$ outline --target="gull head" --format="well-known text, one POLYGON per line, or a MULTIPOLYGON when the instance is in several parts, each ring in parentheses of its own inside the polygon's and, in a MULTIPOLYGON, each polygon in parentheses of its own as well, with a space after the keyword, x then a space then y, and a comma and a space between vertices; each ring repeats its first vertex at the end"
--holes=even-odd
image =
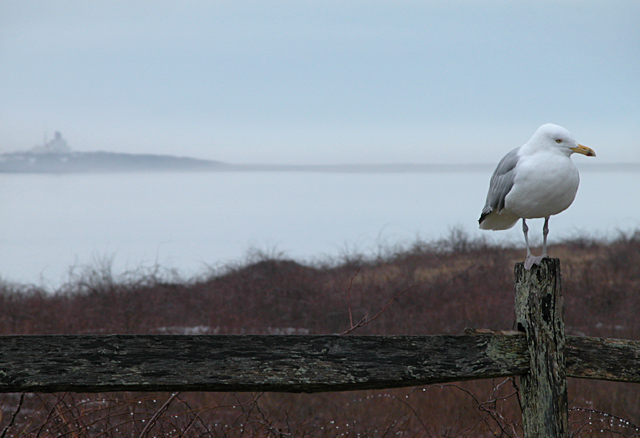
POLYGON ((588 156, 596 156, 595 150, 580 144, 576 141, 568 130, 558 125, 549 123, 540 126, 529 141, 530 145, 547 148, 553 148, 567 156, 569 156, 574 153, 579 153, 588 156))

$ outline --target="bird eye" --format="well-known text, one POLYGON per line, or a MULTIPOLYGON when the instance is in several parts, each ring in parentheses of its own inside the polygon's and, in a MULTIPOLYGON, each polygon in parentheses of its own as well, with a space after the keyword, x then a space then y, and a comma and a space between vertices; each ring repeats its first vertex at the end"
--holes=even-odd
POLYGON ((556 143, 560 144, 561 142, 562 144, 562 140, 560 139, 556 139, 556 141, 555 139, 556 143))

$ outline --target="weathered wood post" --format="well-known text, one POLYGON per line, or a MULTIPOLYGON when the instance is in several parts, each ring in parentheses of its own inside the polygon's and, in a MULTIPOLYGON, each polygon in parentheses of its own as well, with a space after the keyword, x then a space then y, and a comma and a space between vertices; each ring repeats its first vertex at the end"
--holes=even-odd
POLYGON ((561 275, 559 259, 545 258, 541 263, 526 271, 522 263, 516 264, 515 271, 516 282, 515 291, 515 307, 518 330, 525 332, 530 356, 530 371, 520 378, 524 434, 525 438, 568 438, 568 405, 565 356, 564 355, 565 343, 563 298, 561 292, 561 275))

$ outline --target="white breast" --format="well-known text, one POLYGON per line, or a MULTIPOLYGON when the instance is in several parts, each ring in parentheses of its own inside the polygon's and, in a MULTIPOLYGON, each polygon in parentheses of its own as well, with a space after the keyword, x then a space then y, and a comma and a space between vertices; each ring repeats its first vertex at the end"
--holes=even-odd
POLYGON ((579 183, 579 175, 577 169, 569 157, 554 153, 538 153, 533 156, 521 157, 515 170, 514 185, 505 198, 505 208, 520 217, 529 218, 539 218, 546 217, 560 213, 569 207, 575 198, 579 183))

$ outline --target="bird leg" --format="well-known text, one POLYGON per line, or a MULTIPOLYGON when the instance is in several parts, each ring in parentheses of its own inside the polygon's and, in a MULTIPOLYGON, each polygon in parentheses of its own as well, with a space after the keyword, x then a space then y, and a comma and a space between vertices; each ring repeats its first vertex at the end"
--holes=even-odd
POLYGON ((543 249, 542 258, 548 257, 547 252, 547 238, 549 231, 548 223, 549 221, 549 217, 548 215, 545 219, 543 229, 543 249))
POLYGON ((527 233, 529 228, 526 225, 524 217, 523 220, 523 231, 525 236, 525 240, 527 247, 527 257, 524 263, 525 270, 530 270, 533 265, 539 265, 543 258, 548 258, 547 251, 547 238, 549 231, 548 225, 549 217, 545 217, 545 221, 543 227, 543 252, 541 256, 532 256, 529 246, 527 233))
POLYGON ((533 265, 534 265, 536 261, 536 257, 531 254, 528 238, 528 233, 529 229, 526 223, 525 218, 522 218, 523 230, 527 253, 526 259, 524 263, 525 270, 530 270, 533 265))
POLYGON ((525 218, 522 218, 523 232, 526 246, 527 254, 527 258, 531 257, 531 253, 528 238, 528 233, 529 229, 526 223, 526 222, 525 218))

